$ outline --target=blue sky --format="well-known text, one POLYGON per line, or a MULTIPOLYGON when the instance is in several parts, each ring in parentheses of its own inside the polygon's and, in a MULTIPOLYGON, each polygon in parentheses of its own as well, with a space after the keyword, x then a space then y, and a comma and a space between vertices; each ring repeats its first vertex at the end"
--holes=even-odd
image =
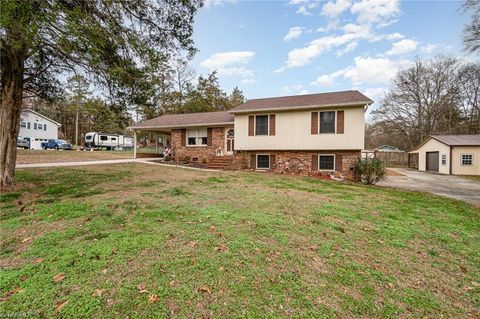
POLYGON ((317 1, 304 0, 275 1, 207 0, 206 6, 199 11, 194 25, 194 40, 199 51, 191 64, 198 74, 204 74, 217 69, 222 87, 229 92, 235 85, 244 91, 247 98, 252 98, 355 89, 360 90, 375 100, 379 100, 398 68, 409 66, 416 57, 429 57, 442 54, 474 59, 461 51, 461 34, 463 27, 469 20, 469 16, 458 11, 462 3, 455 1, 345 0, 317 1))

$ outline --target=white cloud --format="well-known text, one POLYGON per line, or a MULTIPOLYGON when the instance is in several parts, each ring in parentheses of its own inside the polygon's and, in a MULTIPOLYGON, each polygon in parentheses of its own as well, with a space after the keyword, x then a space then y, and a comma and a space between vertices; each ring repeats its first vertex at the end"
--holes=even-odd
POLYGON ((337 56, 342 56, 347 53, 351 52, 358 46, 358 42, 352 42, 347 45, 346 46, 346 47, 341 50, 337 51, 337 56))
POLYGON ((393 43, 392 47, 388 52, 387 50, 386 55, 400 55, 409 53, 415 50, 416 50, 418 44, 417 41, 410 39, 403 39, 403 40, 393 43))
POLYGON ((322 8, 322 15, 326 16, 330 18, 336 18, 342 13, 350 8, 352 4, 351 0, 338 0, 334 1, 330 1, 325 4, 322 8))
POLYGON ((351 80, 354 85, 373 84, 377 84, 379 83, 386 84, 390 83, 391 79, 395 76, 399 68, 403 67, 411 63, 409 60, 403 60, 393 61, 387 58, 357 57, 354 60, 354 66, 350 66, 344 69, 343 76, 351 80))
POLYGON ((300 27, 291 27, 288 32, 286 36, 285 34, 284 40, 287 41, 289 41, 297 38, 301 36, 299 35, 302 35, 305 29, 306 28, 300 27))
POLYGON ((296 13, 308 16, 312 16, 312 13, 309 11, 319 6, 320 3, 318 1, 306 0, 289 0, 289 4, 293 6, 298 6, 296 13))
POLYGON ((207 8, 215 6, 221 6, 225 4, 237 3, 237 0, 205 0, 205 7, 207 8))
POLYGON ((251 51, 232 51, 230 52, 216 53, 200 63, 200 65, 210 70, 210 71, 217 70, 219 75, 232 76, 239 76, 245 78, 251 78, 254 76, 254 72, 250 70, 245 67, 253 58, 255 56, 255 52, 251 51))
POLYGON ((411 64, 411 61, 407 60, 399 60, 393 61, 388 58, 380 57, 381 58, 363 57, 358 56, 354 60, 354 65, 348 67, 329 74, 319 76, 315 81, 310 84, 320 86, 322 85, 333 84, 335 79, 339 77, 342 77, 350 80, 354 86, 362 85, 383 84, 389 84, 391 80, 396 74, 398 70, 411 64))
POLYGON ((353 4, 351 8, 351 14, 358 14, 357 22, 363 24, 374 24, 378 26, 385 26, 390 24, 396 21, 396 17, 400 14, 399 0, 362 0, 353 4))
POLYGON ((295 95, 308 94, 309 92, 307 89, 306 90, 302 84, 293 84, 295 85, 281 87, 283 88, 281 89, 287 94, 295 95))
POLYGON ((245 78, 247 79, 242 79, 241 82, 241 84, 254 84, 256 82, 255 79, 251 78, 245 78))

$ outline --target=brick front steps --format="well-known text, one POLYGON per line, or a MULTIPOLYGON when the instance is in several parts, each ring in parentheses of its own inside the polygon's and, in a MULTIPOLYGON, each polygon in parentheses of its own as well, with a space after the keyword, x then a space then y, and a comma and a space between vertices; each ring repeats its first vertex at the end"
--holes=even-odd
POLYGON ((224 169, 229 169, 232 164, 234 157, 232 156, 214 156, 210 161, 207 166, 210 169, 221 169, 226 170, 224 169))

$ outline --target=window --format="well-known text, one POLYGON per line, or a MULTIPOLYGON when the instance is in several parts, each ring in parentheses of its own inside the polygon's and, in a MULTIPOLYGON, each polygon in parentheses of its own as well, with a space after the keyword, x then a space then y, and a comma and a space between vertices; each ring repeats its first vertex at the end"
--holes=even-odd
POLYGON ((31 123, 29 122, 27 122, 27 129, 30 129, 31 127, 31 123))
POLYGON ((112 141, 116 141, 117 140, 116 137, 112 137, 111 139, 112 141))
POLYGON ((268 135, 268 115, 257 115, 255 118, 255 135, 268 135))
POLYGON ((447 156, 446 154, 442 154, 441 161, 442 166, 445 166, 446 164, 446 160, 447 156))
POLYGON ((43 124, 43 128, 45 132, 47 129, 47 124, 43 124))
POLYGON ((106 136, 100 136, 100 140, 103 141, 107 141, 108 139, 108 137, 106 136))
POLYGON ((461 157, 461 165, 464 166, 472 166, 473 164, 473 154, 462 154, 461 157))
POLYGON ((43 124, 38 123, 37 125, 37 129, 39 130, 43 130, 43 124))
POLYGON ((269 169, 270 167, 270 156, 268 155, 257 155, 257 168, 260 169, 269 169))
POLYGON ((207 130, 208 129, 205 128, 201 129, 189 129, 187 132, 187 145, 192 146, 198 146, 207 145, 207 130))
POLYGON ((335 156, 333 155, 319 155, 319 170, 331 170, 331 171, 335 170, 335 156))
POLYGON ((37 123, 34 123, 34 130, 37 130, 37 123))
POLYGON ((25 122, 20 122, 20 127, 25 128, 27 127, 27 123, 25 122))
POLYGON ((330 111, 326 112, 319 112, 320 116, 320 133, 335 133, 335 111, 330 111))

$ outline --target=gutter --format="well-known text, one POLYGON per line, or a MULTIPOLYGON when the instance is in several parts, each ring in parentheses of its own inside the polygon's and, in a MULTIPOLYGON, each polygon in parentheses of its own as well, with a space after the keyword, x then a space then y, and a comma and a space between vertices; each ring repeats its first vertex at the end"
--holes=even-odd
POLYGON ((323 108, 339 107, 343 107, 352 106, 352 107, 359 106, 367 106, 373 104, 373 101, 365 102, 349 103, 340 103, 324 105, 317 105, 299 106, 277 107, 266 108, 258 109, 250 109, 236 110, 234 109, 227 112, 234 114, 247 113, 259 112, 278 111, 286 111, 305 110, 323 108))
POLYGON ((166 126, 157 126, 153 125, 147 126, 135 126, 127 127, 128 130, 132 130, 153 129, 177 129, 187 127, 196 127, 211 126, 232 125, 235 123, 233 122, 223 122, 219 123, 208 123, 190 124, 186 125, 166 126))

